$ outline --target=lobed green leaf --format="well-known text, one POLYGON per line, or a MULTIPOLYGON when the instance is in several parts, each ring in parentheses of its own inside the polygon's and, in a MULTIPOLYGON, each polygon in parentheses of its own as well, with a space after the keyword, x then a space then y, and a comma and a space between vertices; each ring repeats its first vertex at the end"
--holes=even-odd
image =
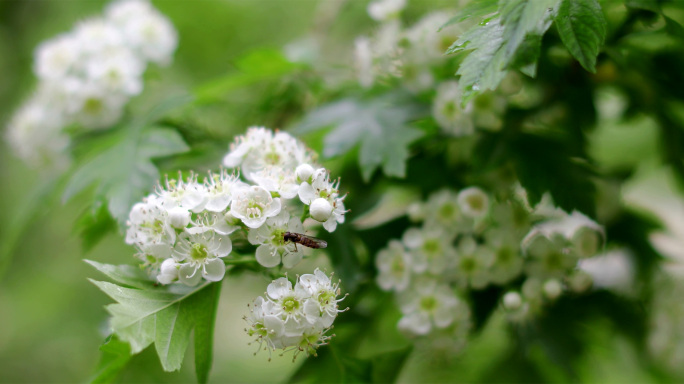
POLYGON ((606 34, 607 24, 599 3, 597 0, 562 0, 557 14, 555 18, 555 22, 561 39, 570 52, 580 63, 585 69, 593 73, 596 73, 596 59, 601 48, 605 40, 606 34))
POLYGON ((359 156, 358 160, 363 180, 368 181, 379 166, 387 176, 404 177, 406 170, 406 162, 409 156, 408 146, 423 135, 421 131, 409 126, 409 121, 415 118, 420 112, 416 105, 396 95, 387 95, 366 101, 346 99, 323 106, 308 114, 301 123, 294 128, 292 132, 298 135, 334 126, 324 139, 323 156, 328 158, 344 154, 359 145, 359 156))

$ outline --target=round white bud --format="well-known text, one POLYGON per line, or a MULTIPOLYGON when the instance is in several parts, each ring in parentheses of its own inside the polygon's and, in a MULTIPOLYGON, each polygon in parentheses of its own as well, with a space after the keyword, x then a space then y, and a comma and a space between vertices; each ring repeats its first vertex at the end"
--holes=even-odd
POLYGON ((522 304, 522 298, 519 293, 514 291, 511 291, 506 293, 503 297, 503 305, 505 309, 510 310, 516 310, 520 308, 522 304))
POLYGON ((295 173, 296 177, 299 182, 307 182, 314 172, 314 168, 310 165, 305 163, 300 165, 296 168, 295 173))
POLYGON ((313 200, 310 206, 310 214, 312 218, 320 222, 324 222, 328 220, 332 214, 333 208, 329 201, 323 198, 318 198, 313 200))
POLYGON ((556 279, 549 279, 544 283, 543 288, 544 295, 551 300, 555 300, 562 294, 563 288, 560 282, 556 279))
POLYGON ((168 211, 169 224, 173 227, 178 229, 182 229, 186 227, 190 223, 191 217, 191 213, 187 210, 180 207, 176 207, 169 210, 168 211))
POLYGON ((160 273, 157 277, 157 280, 162 284, 169 284, 173 282, 178 279, 179 272, 178 265, 179 265, 174 259, 170 258, 165 260, 162 263, 160 267, 160 273))

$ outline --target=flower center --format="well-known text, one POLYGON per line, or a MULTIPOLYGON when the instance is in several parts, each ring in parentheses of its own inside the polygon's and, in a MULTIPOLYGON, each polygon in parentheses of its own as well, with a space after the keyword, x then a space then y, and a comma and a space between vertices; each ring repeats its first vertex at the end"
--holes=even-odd
POLYGON ((442 219, 446 220, 451 219, 454 215, 456 211, 454 205, 450 203, 446 203, 441 206, 439 211, 439 215, 442 219))
POLYGON ((474 210, 477 211, 481 211, 484 207, 484 201, 482 197, 478 195, 472 195, 467 198, 468 205, 474 210))
POLYGON ((420 308, 425 311, 427 312, 431 312, 435 309, 436 309, 438 303, 435 297, 431 296, 428 296, 421 298, 420 304, 420 308))
POLYGON ((392 263, 391 268, 392 272, 396 275, 402 275, 406 268, 405 264, 403 259, 399 258, 395 258, 392 263))
POLYGON ((300 302, 295 297, 291 296, 283 299, 282 306, 283 310, 288 313, 291 313, 297 310, 300 306, 300 302))
POLYGON ((460 261, 459 265, 461 270, 465 272, 471 272, 475 270, 477 265, 473 257, 465 257, 460 261))
POLYGON ((439 240, 434 238, 432 239, 428 239, 424 242, 423 247, 424 252, 429 256, 434 255, 435 255, 441 251, 441 245, 439 240))
POLYGON ((190 253, 190 257, 194 260, 204 260, 208 256, 208 252, 206 246, 197 243, 192 245, 190 253))
POLYGON ((326 306, 335 301, 335 297, 334 293, 328 290, 321 290, 318 296, 319 304, 320 302, 321 306, 326 306))
POLYGON ((102 100, 97 98, 88 98, 85 102, 83 108, 85 112, 93 114, 97 114, 101 112, 104 106, 102 100))
POLYGON ((248 202, 246 212, 247 210, 247 216, 251 218, 259 218, 262 216, 262 212, 264 207, 264 204, 254 199, 250 199, 248 202))
POLYGON ((268 153, 267 153, 264 158, 264 159, 266 163, 272 165, 276 165, 280 163, 280 156, 277 152, 273 151, 268 153))
POLYGON ((497 251, 496 256, 496 262, 502 264, 506 264, 513 260, 514 256, 513 250, 509 247, 502 247, 497 251))

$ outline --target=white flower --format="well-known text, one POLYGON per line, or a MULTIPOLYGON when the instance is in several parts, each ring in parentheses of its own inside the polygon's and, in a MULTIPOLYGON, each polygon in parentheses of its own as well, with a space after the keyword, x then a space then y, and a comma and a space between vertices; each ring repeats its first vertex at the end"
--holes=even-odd
POLYGON ((49 80, 60 80, 68 75, 81 57, 81 50, 77 41, 72 34, 63 34, 55 37, 40 44, 36 50, 35 55, 34 71, 40 79, 49 80))
POLYGON ((367 8, 367 12, 371 18, 377 21, 384 21, 393 18, 397 18, 399 14, 406 6, 407 0, 377 0, 370 3, 367 8))
POLYGON ((93 58, 85 63, 85 69, 88 79, 95 84, 108 92, 121 95, 128 97, 139 94, 142 90, 143 86, 141 77, 145 67, 144 63, 130 50, 124 47, 117 49, 113 49, 106 54, 101 54, 97 61, 93 58))
POLYGON ((493 262, 489 270, 489 277, 493 283, 501 285, 507 283, 521 274, 524 262, 524 258, 520 249, 520 238, 507 226, 502 228, 494 228, 487 231, 484 236, 486 241, 486 245, 493 251, 494 255, 493 262))
POLYGON ((346 212, 343 201, 344 197, 339 197, 339 180, 332 182, 329 180, 328 171, 324 168, 320 168, 315 171, 311 177, 311 183, 303 182, 300 186, 298 192, 300 199, 304 204, 311 205, 313 201, 319 198, 325 199, 332 207, 331 215, 323 223, 324 228, 329 232, 333 232, 336 228, 337 224, 344 222, 344 215, 346 212))
POLYGON ((245 318, 250 323, 250 327, 247 331, 248 335, 256 338, 259 343, 260 350, 265 342, 269 352, 281 348, 286 351, 295 350, 295 358, 298 353, 315 354, 318 347, 327 343, 330 338, 326 333, 339 312, 337 303, 343 299, 336 299, 339 294, 338 284, 332 284, 329 277, 318 269, 312 274, 303 275, 298 281, 293 290, 291 282, 284 277, 274 280, 267 288, 267 298, 258 297, 250 308, 250 316, 245 318))
POLYGON ((266 176, 256 174, 270 167, 286 171, 294 176, 294 171, 299 164, 308 163, 312 160, 311 156, 304 146, 292 136, 284 132, 278 132, 274 135, 272 131, 262 127, 250 127, 245 135, 237 137, 230 147, 230 151, 223 159, 223 165, 229 168, 241 167, 243 176, 251 181, 255 181, 254 176, 266 176))
POLYGON ((168 220, 170 225, 174 228, 179 229, 183 229, 188 226, 191 220, 191 214, 188 210, 181 207, 174 207, 168 210, 168 220))
POLYGON ((317 268, 313 274, 305 274, 299 277, 298 284, 306 290, 310 296, 304 303, 304 313, 306 318, 309 323, 325 328, 330 327, 340 311, 337 304, 344 299, 336 299, 340 293, 339 282, 334 284, 328 276, 317 268))
POLYGON ((459 192, 457 200, 462 213, 467 216, 477 219, 483 218, 488 213, 489 207, 489 198, 486 193, 479 188, 475 187, 470 187, 464 189, 459 192))
POLYGON ((184 284, 191 286, 197 285, 202 277, 209 281, 220 281, 224 277, 226 268, 224 263, 220 258, 227 256, 232 251, 232 242, 228 236, 220 235, 212 231, 206 231, 201 233, 192 234, 185 232, 178 237, 178 241, 173 251, 173 256, 175 260, 181 264, 179 271, 179 280, 184 284))
POLYGON ((267 218, 277 215, 281 210, 281 203, 280 198, 273 198, 267 190, 259 186, 251 186, 236 190, 231 203, 231 214, 235 217, 241 220, 244 224, 250 228, 257 228, 264 224, 267 218))
POLYGON ((579 259, 577 254, 570 246, 569 241, 559 234, 554 234, 550 239, 542 234, 536 234, 531 237, 528 236, 523 242, 523 249, 529 257, 524 268, 528 275, 540 277, 552 277, 561 278, 576 266, 579 259))
POLYGON ((547 237, 551 237, 556 234, 563 236, 572 243, 574 251, 581 257, 587 257, 595 255, 599 251, 603 241, 604 235, 604 231, 602 227, 588 217, 577 211, 573 211, 570 215, 563 215, 553 218, 535 226, 528 236, 529 237, 541 234, 547 237))
POLYGON ((101 85, 94 82, 88 82, 76 86, 71 90, 69 94, 71 98, 68 111, 71 118, 84 127, 96 129, 109 128, 119 120, 122 115, 124 106, 128 99, 118 94, 113 94, 101 85))
POLYGON ((140 247, 143 252, 148 251, 150 246, 160 245, 170 249, 176 240, 176 233, 170 225, 167 211, 156 201, 152 199, 144 199, 144 201, 133 206, 129 214, 128 227, 125 239, 127 244, 134 244, 140 247))
POLYGON ((390 290, 403 291, 409 286, 413 263, 411 256, 406 250, 401 242, 393 239, 389 242, 388 247, 379 251, 376 257, 375 263, 378 270, 378 275, 376 280, 381 289, 388 291, 390 290))
POLYGON ((474 127, 472 122, 471 111, 472 107, 470 104, 464 108, 461 105, 462 96, 457 82, 453 81, 448 81, 440 84, 437 88, 437 93, 433 102, 432 111, 433 116, 439 126, 447 133, 457 137, 470 135, 474 133, 474 127))
POLYGON ((275 166, 268 166, 260 170, 251 174, 251 179, 260 186, 271 192, 275 192, 281 197, 285 199, 291 199, 297 196, 299 185, 296 179, 295 173, 289 169, 285 169, 275 166))
POLYGON ((170 284, 177 280, 179 276, 179 269, 180 265, 172 258, 170 258, 165 260, 161 263, 159 276, 158 274, 157 279, 160 283, 165 285, 170 284))
POLYGON ((401 310, 404 315, 400 320, 398 326, 400 330, 406 331, 418 335, 425 335, 435 328, 445 328, 452 324, 458 311, 457 308, 465 305, 457 297, 449 286, 442 284, 438 284, 433 280, 415 282, 413 289, 406 291, 406 293, 399 296, 401 303, 401 310))
POLYGON ((414 207, 415 212, 412 213, 414 217, 425 220, 425 227, 440 226, 451 234, 470 229, 473 226, 470 220, 465 218, 460 209, 457 199, 457 194, 450 190, 444 189, 430 195, 427 201, 423 204, 419 204, 414 207))
MULTIPOLYGON (((86 54, 96 56, 105 53, 112 49, 117 49, 125 45, 123 31, 102 18, 92 18, 81 22, 77 25, 73 33, 81 50, 86 54)), ((91 61, 94 57, 90 57, 91 61)))
POLYGON ((297 248, 295 243, 283 240, 285 232, 302 233, 304 229, 300 220, 295 217, 290 218, 289 212, 283 210, 278 215, 268 218, 263 225, 255 229, 250 230, 248 236, 249 242, 254 245, 259 245, 256 251, 256 260, 263 266, 268 268, 276 266, 282 262, 285 268, 291 268, 300 262, 303 256, 303 247, 297 248))
POLYGON ((109 6, 106 12, 107 19, 123 31, 126 43, 135 50, 146 60, 162 65, 167 65, 171 62, 172 56, 178 44, 178 38, 177 33, 170 21, 155 9, 149 2, 141 0, 124 0, 113 3, 109 6))
POLYGON ((199 212, 203 210, 208 200, 208 192, 205 186, 197 182, 197 175, 192 174, 184 181, 180 173, 178 179, 172 179, 166 178, 164 187, 158 185, 156 193, 161 204, 168 210, 177 207, 181 207, 192 212, 199 212))
POLYGON ((239 180, 237 174, 228 174, 226 170, 221 170, 219 174, 209 173, 209 179, 205 178, 204 184, 205 184, 207 192, 207 201, 203 208, 208 211, 213 212, 221 212, 226 210, 232 201, 232 196, 235 191, 241 188, 247 187, 247 184, 239 180))
POLYGON ((403 235, 402 240, 413 256, 412 268, 414 272, 421 273, 427 271, 433 274, 438 275, 442 274, 447 268, 453 266, 456 259, 456 251, 452 244, 453 237, 440 227, 423 227, 422 229, 414 228, 407 229, 403 235))
POLYGON ((480 289, 485 287, 490 281, 490 275, 489 271, 494 259, 494 252, 485 245, 478 245, 472 237, 468 236, 462 239, 459 244, 457 255, 455 276, 461 287, 469 286, 475 289, 480 289))
POLYGON ((6 139, 12 148, 21 158, 32 166, 41 167, 48 166, 53 169, 64 169, 69 164, 70 160, 67 150, 69 143, 69 137, 61 131, 63 120, 59 110, 51 108, 38 98, 34 97, 21 107, 14 115, 9 122, 6 133, 6 139))

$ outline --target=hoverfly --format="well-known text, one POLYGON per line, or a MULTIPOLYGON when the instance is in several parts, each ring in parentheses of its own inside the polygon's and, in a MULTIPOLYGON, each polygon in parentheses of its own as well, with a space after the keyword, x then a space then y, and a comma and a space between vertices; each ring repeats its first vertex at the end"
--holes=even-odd
POLYGON ((310 236, 298 233, 289 232, 285 232, 283 236, 284 241, 291 242, 295 243, 295 250, 297 243, 307 247, 316 249, 323 248, 327 248, 327 242, 323 240, 310 236))

